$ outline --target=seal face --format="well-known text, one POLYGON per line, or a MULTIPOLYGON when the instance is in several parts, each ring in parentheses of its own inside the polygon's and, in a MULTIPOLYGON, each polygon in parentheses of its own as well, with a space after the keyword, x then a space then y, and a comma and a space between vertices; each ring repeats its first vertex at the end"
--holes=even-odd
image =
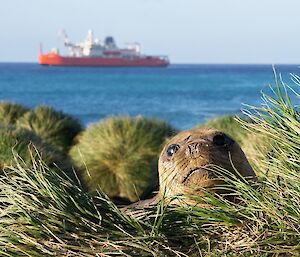
POLYGON ((255 177, 255 174, 238 144, 231 138, 224 133, 215 129, 199 128, 181 132, 174 137, 167 143, 162 152, 159 159, 159 171, 160 193, 164 192, 165 196, 172 196, 186 194, 195 195, 199 195, 203 194, 202 189, 210 189, 223 182, 212 170, 212 166, 219 166, 231 172, 236 172, 235 169, 244 177, 251 178, 255 177))
MULTIPOLYGON (((137 202, 124 209, 127 210, 149 206, 157 203, 162 196, 167 197, 172 197, 181 195, 192 196, 203 195, 203 189, 215 191, 215 186, 219 184, 224 183, 220 177, 214 173, 212 167, 217 166, 221 167, 232 173, 240 172, 238 173, 247 179, 255 179, 256 176, 245 155, 237 143, 231 138, 224 133, 215 129, 202 128, 198 128, 181 132, 167 142, 160 155, 159 162, 159 191, 157 195, 150 199, 137 202)), ((189 197, 185 197, 184 204, 201 204, 198 197, 197 202, 189 197)), ((171 202, 176 204, 179 202, 175 200, 171 202)), ((216 193, 227 193, 219 191, 216 193)))

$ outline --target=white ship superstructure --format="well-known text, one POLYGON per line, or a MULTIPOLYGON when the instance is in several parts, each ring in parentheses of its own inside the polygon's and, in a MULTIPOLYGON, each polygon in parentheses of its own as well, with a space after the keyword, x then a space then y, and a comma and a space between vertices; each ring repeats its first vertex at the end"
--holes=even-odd
POLYGON ((94 38, 93 31, 89 29, 86 39, 81 43, 74 43, 70 41, 65 31, 61 31, 64 38, 64 45, 67 47, 70 57, 97 57, 104 56, 106 57, 111 56, 133 57, 137 57, 141 55, 140 50, 140 44, 136 43, 131 43, 127 44, 127 47, 122 49, 118 48, 113 37, 110 36, 105 38, 104 42, 101 42, 98 38, 94 38))

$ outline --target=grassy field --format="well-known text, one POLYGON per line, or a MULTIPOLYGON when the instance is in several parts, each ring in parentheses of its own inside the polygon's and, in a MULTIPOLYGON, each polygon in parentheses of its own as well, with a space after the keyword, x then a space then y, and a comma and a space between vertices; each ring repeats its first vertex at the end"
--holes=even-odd
MULTIPOLYGON (((7 256, 299 256, 300 252, 300 157, 300 119, 298 106, 292 102, 291 98, 298 100, 300 96, 297 92, 300 85, 300 77, 292 76, 295 85, 289 87, 277 78, 271 96, 263 95, 264 103, 258 107, 250 107, 244 111, 246 119, 223 118, 209 122, 206 126, 213 126, 226 132, 237 140, 242 146, 259 177, 256 182, 248 182, 220 168, 214 168, 226 182, 226 188, 240 200, 234 204, 216 195, 208 193, 200 198, 209 204, 210 208, 195 206, 177 206, 170 204, 171 199, 163 199, 155 206, 140 210, 139 215, 131 216, 115 205, 100 189, 92 195, 83 189, 80 178, 74 180, 64 172, 44 162, 35 149, 31 149, 33 158, 24 164, 19 158, 14 158, 13 163, 4 167, 0 180, 0 256, 7 256)), ((72 144, 80 143, 80 136, 72 144)))

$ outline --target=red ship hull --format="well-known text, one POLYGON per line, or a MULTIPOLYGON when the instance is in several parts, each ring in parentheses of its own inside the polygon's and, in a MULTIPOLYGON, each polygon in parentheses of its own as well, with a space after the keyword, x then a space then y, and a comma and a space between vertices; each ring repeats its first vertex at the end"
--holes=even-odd
POLYGON ((49 53, 51 54, 39 54, 39 64, 43 65, 56 66, 79 66, 102 67, 165 67, 169 65, 169 62, 165 59, 158 57, 141 57, 133 59, 129 59, 114 57, 109 58, 97 57, 66 57, 56 54, 49 53))

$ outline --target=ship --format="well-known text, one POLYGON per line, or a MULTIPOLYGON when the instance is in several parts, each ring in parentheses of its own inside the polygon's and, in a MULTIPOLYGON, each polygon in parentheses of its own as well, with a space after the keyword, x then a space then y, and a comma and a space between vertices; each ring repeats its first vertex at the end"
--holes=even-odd
POLYGON ((64 45, 68 51, 68 55, 61 55, 58 48, 53 48, 49 53, 43 54, 42 45, 40 45, 40 51, 38 59, 39 64, 47 66, 71 66, 104 67, 166 67, 170 64, 168 57, 160 55, 155 56, 142 54, 140 44, 136 43, 129 43, 123 48, 119 48, 116 44, 114 38, 110 36, 106 37, 102 43, 98 38, 94 38, 93 31, 89 29, 87 37, 84 42, 78 43, 72 43, 69 39, 67 33, 63 30, 61 34, 64 40, 64 45))

